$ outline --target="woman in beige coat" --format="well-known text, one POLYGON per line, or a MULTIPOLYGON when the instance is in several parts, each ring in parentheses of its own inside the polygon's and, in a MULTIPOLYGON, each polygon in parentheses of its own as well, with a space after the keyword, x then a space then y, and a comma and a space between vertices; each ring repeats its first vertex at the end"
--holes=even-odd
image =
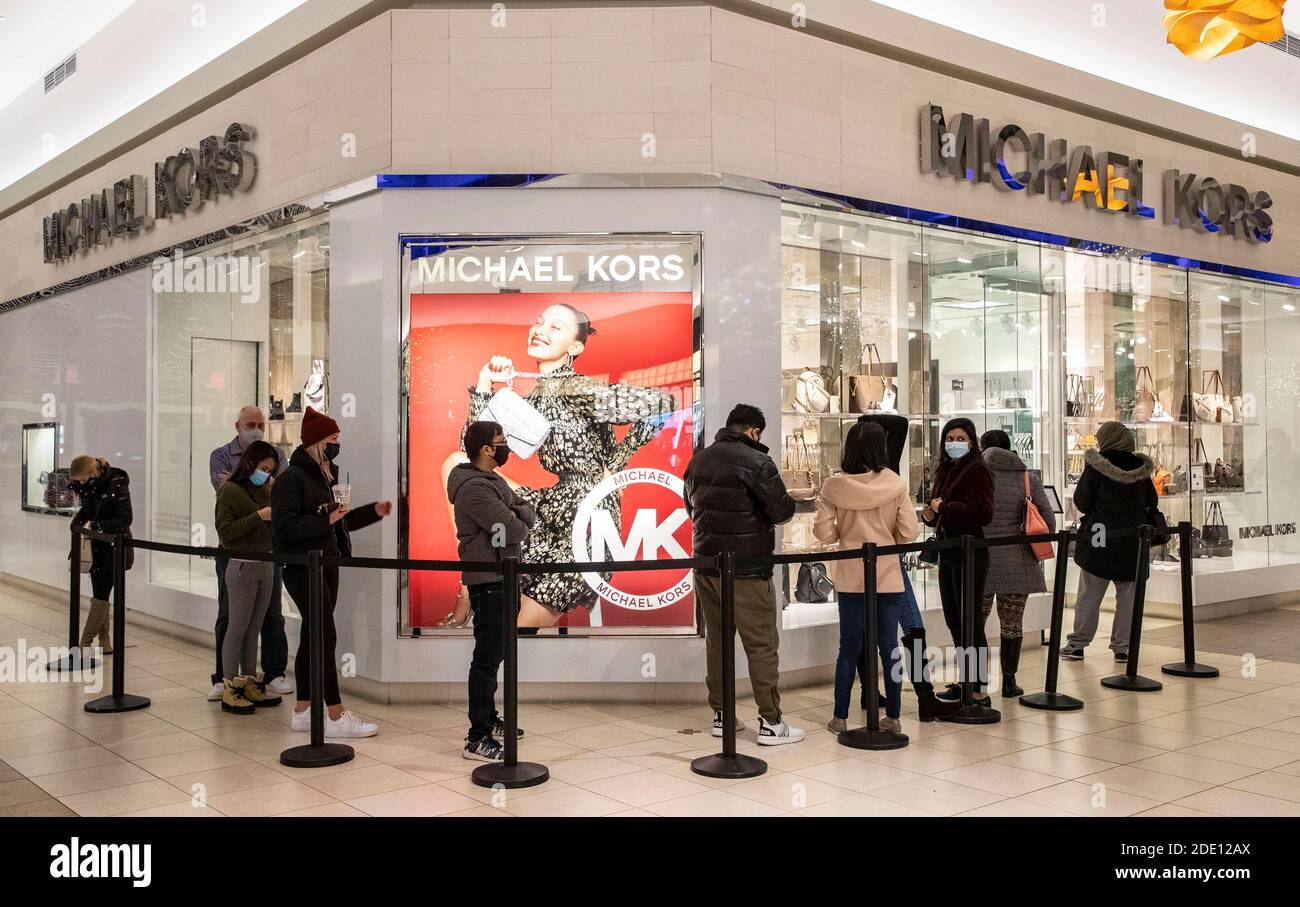
MULTIPOLYGON (((906 481, 889 468, 885 431, 877 424, 857 423, 845 440, 841 474, 827 478, 820 492, 813 534, 822 542, 838 542, 841 550, 858 550, 866 542, 889 545, 911 542, 918 536, 919 526, 906 481)), ((858 559, 834 561, 834 578, 840 613, 840 647, 836 666, 834 712, 827 728, 835 733, 845 730, 856 668, 864 643, 866 618, 863 563, 858 559)), ((900 731, 902 673, 898 642, 900 612, 907 602, 899 558, 892 556, 879 559, 876 570, 878 647, 885 667, 886 717, 881 723, 882 729, 900 731)))

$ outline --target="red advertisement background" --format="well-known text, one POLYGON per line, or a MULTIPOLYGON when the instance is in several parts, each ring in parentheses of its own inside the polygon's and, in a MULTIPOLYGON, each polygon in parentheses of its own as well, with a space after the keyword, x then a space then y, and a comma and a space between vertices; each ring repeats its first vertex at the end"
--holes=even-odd
MULTIPOLYGON (((693 426, 691 422, 692 294, 688 292, 621 292, 617 293, 413 294, 410 299, 410 354, 408 506, 409 518, 409 558, 456 559, 456 541, 441 472, 447 457, 460 449, 460 434, 468 414, 469 393, 483 364, 493 355, 511 356, 518 371, 536 371, 536 363, 524 357, 527 333, 539 313, 554 303, 568 303, 587 313, 596 332, 574 366, 579 373, 617 384, 621 380, 671 391, 682 407, 656 436, 633 456, 627 467, 655 467, 682 477, 691 453, 693 426)), ((453 609, 459 586, 459 574, 418 572, 409 577, 410 625, 432 627, 453 609)), ((606 601, 600 606, 603 626, 693 627, 693 595, 667 607, 651 611, 620 608, 606 601)), ((624 490, 621 509, 624 538, 637 509, 654 507, 661 522, 682 504, 675 494, 649 485, 633 485, 624 490)), ((629 594, 650 593, 665 589, 680 579, 681 571, 647 571, 615 574, 611 583, 629 594)), ((501 472, 513 481, 537 489, 557 482, 532 458, 512 457, 501 472)), ((588 626, 589 611, 579 607, 560 618, 559 626, 588 626)), ((689 519, 673 536, 688 554, 692 551, 689 519)), ((515 380, 515 390, 525 396, 533 387, 532 379, 515 380)), ((615 426, 616 438, 621 439, 628 428, 615 426)))

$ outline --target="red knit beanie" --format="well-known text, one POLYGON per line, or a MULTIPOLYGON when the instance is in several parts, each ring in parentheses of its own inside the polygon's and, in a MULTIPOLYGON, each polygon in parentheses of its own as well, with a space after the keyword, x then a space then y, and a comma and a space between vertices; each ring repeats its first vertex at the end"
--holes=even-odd
POLYGON ((340 428, 336 421, 324 414, 317 411, 312 406, 307 406, 302 420, 301 437, 301 444, 305 447, 310 447, 325 438, 339 432, 340 428))

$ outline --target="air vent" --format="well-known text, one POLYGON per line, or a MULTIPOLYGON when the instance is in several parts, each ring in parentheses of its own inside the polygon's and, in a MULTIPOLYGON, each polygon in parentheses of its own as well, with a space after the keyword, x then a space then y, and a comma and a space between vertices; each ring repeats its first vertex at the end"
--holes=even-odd
POLYGON ((76 72, 76 56, 74 53, 53 69, 45 74, 44 81, 44 90, 47 94, 54 88, 76 72))
POLYGON ((1270 45, 1294 57, 1300 58, 1300 37, 1288 34, 1285 34, 1283 38, 1274 42, 1268 42, 1270 45))

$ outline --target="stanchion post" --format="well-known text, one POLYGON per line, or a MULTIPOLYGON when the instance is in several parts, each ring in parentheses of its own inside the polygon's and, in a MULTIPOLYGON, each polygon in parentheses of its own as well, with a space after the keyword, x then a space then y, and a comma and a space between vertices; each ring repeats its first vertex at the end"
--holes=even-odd
POLYGON ((1019 700, 1024 706, 1042 710, 1068 711, 1082 709, 1085 703, 1080 699, 1057 692, 1064 607, 1065 590, 1068 577, 1070 530, 1063 529, 1057 533, 1057 547, 1052 596, 1050 638, 1045 687, 1043 692, 1022 695, 1019 700))
POLYGON ((285 766, 308 768, 324 767, 344 763, 353 759, 354 751, 350 745, 324 742, 324 725, 325 714, 323 681, 324 665, 324 644, 323 569, 320 549, 312 549, 308 554, 308 587, 309 667, 311 674, 309 688, 310 735, 308 744, 288 748, 281 753, 280 762, 285 766))
POLYGON ((549 777, 549 770, 543 764, 518 761, 517 702, 518 662, 518 616, 521 599, 518 557, 502 558, 503 596, 503 656, 504 664, 503 719, 505 727, 504 758, 503 763, 488 763, 475 768, 471 776, 474 783, 482 787, 511 789, 526 788, 544 783, 549 777))
POLYGON ((767 771, 765 760, 736 752, 735 708, 736 704, 735 677, 735 631, 734 605, 735 551, 725 550, 717 557, 720 575, 721 610, 722 682, 723 749, 721 753, 696 758, 691 764, 692 772, 708 777, 740 779, 760 776, 767 771))
POLYGON ((973 691, 978 682, 979 666, 979 652, 972 652, 974 647, 976 611, 980 606, 975 600, 975 538, 970 535, 962 535, 961 540, 962 573, 961 594, 962 638, 958 644, 961 651, 960 663, 963 670, 961 678, 961 709, 946 720, 962 724, 988 724, 1000 722, 1001 713, 992 707, 975 703, 973 699, 973 691), (973 664, 967 659, 973 654, 973 664))
POLYGON ((1196 661, 1194 621, 1192 527, 1190 522, 1181 521, 1177 528, 1179 539, 1181 586, 1181 612, 1183 635, 1184 661, 1164 664, 1160 671, 1174 676, 1204 678, 1219 676, 1219 669, 1211 665, 1201 664, 1196 661))
POLYGON ((114 713, 137 710, 148 707, 151 702, 149 698, 125 693, 125 626, 126 618, 125 595, 125 563, 127 539, 123 533, 116 533, 113 538, 113 594, 112 609, 114 658, 112 673, 112 688, 111 695, 87 702, 84 706, 85 711, 95 713, 114 713))
POLYGON ((80 632, 80 612, 81 586, 80 553, 82 536, 79 527, 73 525, 70 529, 69 578, 69 632, 68 653, 64 658, 50 662, 47 666, 48 671, 57 673, 78 671, 87 668, 95 667, 98 663, 93 654, 93 650, 81 651, 79 646, 80 632))
POLYGON ((909 738, 902 733, 879 729, 878 672, 879 659, 877 653, 879 642, 877 622, 878 618, 878 593, 876 575, 878 557, 876 543, 868 542, 862 545, 864 580, 865 620, 864 647, 867 665, 867 675, 864 681, 867 689, 867 724, 864 728, 847 729, 837 735, 837 741, 842 745, 863 750, 891 750, 908 746, 909 738))
POLYGON ((1139 529, 1137 566, 1134 583, 1134 597, 1130 627, 1130 638, 1126 664, 1126 672, 1102 678, 1100 683, 1107 688, 1138 692, 1153 692, 1162 689, 1163 683, 1138 674, 1142 625, 1149 564, 1149 552, 1152 533, 1152 526, 1144 524, 1139 529))

